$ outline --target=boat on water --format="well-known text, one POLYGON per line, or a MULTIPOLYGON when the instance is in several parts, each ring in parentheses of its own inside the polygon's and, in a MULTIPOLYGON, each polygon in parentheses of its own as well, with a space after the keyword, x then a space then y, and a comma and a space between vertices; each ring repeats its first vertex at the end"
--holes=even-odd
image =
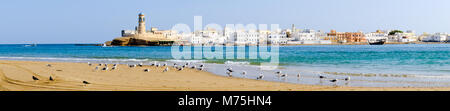
POLYGON ((103 44, 100 46, 105 47, 112 47, 114 46, 105 45, 107 44, 103 44))
POLYGON ((374 39, 372 40, 368 40, 369 45, 384 45, 384 44, 386 41, 386 39, 374 39))
POLYGON ((30 44, 26 45, 23 46, 27 47, 36 47, 38 45, 36 44, 30 44))
POLYGON ((370 33, 365 35, 368 43, 370 45, 384 45, 385 43, 386 41, 387 43, 388 38, 388 34, 386 33, 381 32, 383 31, 377 30, 377 32, 370 33))

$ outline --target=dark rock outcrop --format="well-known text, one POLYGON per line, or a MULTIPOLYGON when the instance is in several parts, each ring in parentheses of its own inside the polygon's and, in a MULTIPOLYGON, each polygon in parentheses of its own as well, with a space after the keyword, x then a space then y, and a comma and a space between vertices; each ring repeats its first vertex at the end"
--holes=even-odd
POLYGON ((120 38, 115 38, 111 43, 111 45, 116 46, 128 46, 129 43, 131 38, 129 37, 118 37, 120 38))
POLYGON ((127 37, 118 37, 120 38, 115 38, 111 43, 112 46, 168 46, 173 44, 175 42, 173 41, 160 41, 156 40, 152 41, 148 40, 139 39, 127 37))

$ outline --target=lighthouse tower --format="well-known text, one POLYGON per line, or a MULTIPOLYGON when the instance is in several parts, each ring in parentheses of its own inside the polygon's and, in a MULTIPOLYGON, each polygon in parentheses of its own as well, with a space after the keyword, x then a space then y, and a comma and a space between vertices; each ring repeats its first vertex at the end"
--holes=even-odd
POLYGON ((145 34, 146 33, 145 20, 145 16, 142 12, 141 14, 140 12, 138 20, 139 26, 138 24, 137 30, 138 34, 145 34))

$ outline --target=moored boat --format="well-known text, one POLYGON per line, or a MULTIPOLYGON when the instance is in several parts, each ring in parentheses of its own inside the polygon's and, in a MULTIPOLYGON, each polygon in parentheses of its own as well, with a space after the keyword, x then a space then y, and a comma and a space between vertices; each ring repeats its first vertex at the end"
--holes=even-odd
POLYGON ((378 39, 374 40, 370 40, 368 41, 369 45, 384 45, 384 44, 386 41, 386 39, 378 39))

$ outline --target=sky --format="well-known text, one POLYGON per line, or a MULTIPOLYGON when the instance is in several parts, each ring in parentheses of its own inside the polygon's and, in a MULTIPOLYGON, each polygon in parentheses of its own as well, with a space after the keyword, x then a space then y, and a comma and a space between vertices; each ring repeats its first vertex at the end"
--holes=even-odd
POLYGON ((418 33, 426 32, 430 33, 439 32, 450 32, 450 0, 0 0, 0 37, 1 39, 0 44, 18 44, 41 43, 47 44, 56 43, 101 43, 120 36, 120 31, 124 29, 133 30, 137 23, 137 15, 141 12, 145 13, 147 22, 147 27, 156 27, 160 29, 171 29, 175 24, 183 23, 193 27, 194 21, 194 16, 203 16, 203 25, 214 23, 224 26, 227 24, 279 24, 281 28, 290 28, 292 24, 296 25, 297 29, 310 29, 321 30, 327 32, 332 29, 342 32, 353 32, 357 31, 372 32, 378 29, 387 29, 414 30, 418 33))

